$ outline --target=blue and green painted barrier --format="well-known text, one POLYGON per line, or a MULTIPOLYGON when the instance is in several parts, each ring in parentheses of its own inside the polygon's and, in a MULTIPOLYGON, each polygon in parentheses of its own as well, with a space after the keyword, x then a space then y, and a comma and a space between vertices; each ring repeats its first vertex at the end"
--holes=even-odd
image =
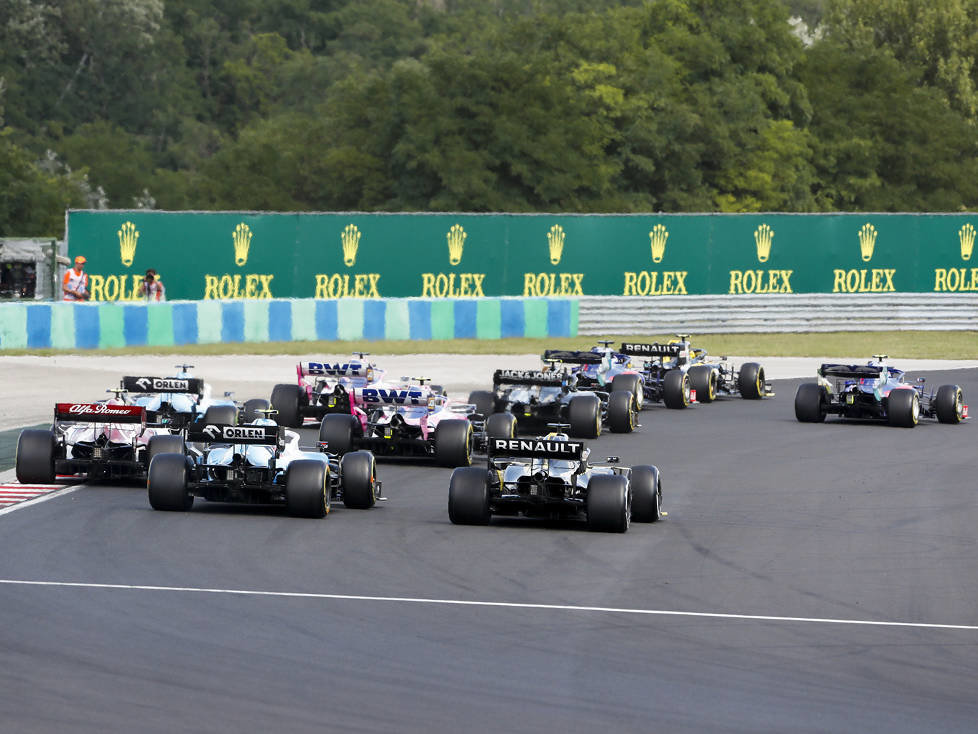
POLYGON ((576 299, 538 298, 486 298, 478 299, 292 299, 200 301, 180 301, 160 303, 0 303, 0 350, 53 348, 60 349, 99 349, 130 346, 163 346, 214 343, 338 340, 440 340, 460 338, 494 339, 512 337, 549 337, 576 336, 578 325, 578 303, 576 299))

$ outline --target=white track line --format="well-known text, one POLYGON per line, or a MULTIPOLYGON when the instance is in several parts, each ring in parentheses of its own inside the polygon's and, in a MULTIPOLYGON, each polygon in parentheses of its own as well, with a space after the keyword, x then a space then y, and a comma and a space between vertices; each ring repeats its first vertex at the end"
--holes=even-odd
POLYGON ((588 606, 456 600, 428 598, 398 597, 248 590, 162 586, 0 579, 0 584, 13 585, 114 590, 155 591, 292 598, 403 603, 550 610, 557 611, 590 612, 653 616, 671 616, 775 622, 799 622, 810 623, 978 631, 978 625, 963 625, 843 619, 713 613, 588 606))
POLYGON ((70 493, 82 488, 84 484, 78 484, 58 490, 51 491, 31 499, 11 505, 0 510, 0 515, 2 515, 22 509, 26 507, 38 504, 70 493))

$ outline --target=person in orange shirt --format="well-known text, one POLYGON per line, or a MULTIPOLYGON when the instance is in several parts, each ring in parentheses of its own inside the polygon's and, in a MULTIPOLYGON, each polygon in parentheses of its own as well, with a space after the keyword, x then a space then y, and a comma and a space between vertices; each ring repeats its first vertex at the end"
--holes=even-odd
POLYGON ((88 300, 89 296, 88 287, 88 275, 83 271, 84 266, 87 261, 84 256, 80 255, 74 259, 74 267, 66 272, 63 279, 63 301, 81 301, 88 300))

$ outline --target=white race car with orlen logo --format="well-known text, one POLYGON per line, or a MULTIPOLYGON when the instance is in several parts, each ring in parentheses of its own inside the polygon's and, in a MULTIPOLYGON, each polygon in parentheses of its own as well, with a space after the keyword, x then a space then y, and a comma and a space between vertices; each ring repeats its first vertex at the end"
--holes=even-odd
MULTIPOLYGON (((210 409, 214 408, 208 419, 212 421, 229 420, 239 410, 229 395, 216 399, 211 397, 211 386, 202 379, 190 375, 193 365, 177 365, 178 373, 172 377, 142 376, 124 376, 121 381, 120 390, 126 393, 125 399, 127 403, 144 407, 147 413, 147 422, 158 423, 177 428, 183 427, 203 417, 210 409)), ((267 400, 245 402, 243 409, 247 414, 244 420, 251 420, 257 417, 256 409, 267 407, 267 400)))

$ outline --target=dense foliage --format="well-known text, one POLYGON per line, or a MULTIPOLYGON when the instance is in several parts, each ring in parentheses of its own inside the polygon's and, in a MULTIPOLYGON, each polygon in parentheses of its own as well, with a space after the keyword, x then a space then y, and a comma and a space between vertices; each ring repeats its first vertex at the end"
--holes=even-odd
POLYGON ((0 235, 60 235, 65 207, 195 209, 618 212, 653 211, 956 211, 978 207, 978 33, 978 0, 192 0, 5 0, 0 5, 0 235))

